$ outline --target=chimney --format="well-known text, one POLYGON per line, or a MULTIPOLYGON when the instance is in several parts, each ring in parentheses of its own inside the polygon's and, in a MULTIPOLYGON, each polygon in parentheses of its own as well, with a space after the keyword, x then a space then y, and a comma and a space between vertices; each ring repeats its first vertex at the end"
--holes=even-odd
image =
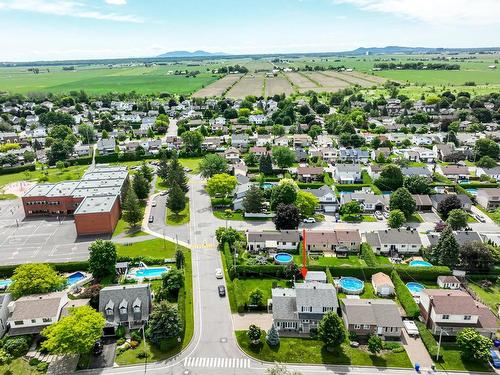
POLYGON ((15 301, 11 301, 8 305, 8 310, 9 314, 12 314, 14 312, 16 304, 15 301))

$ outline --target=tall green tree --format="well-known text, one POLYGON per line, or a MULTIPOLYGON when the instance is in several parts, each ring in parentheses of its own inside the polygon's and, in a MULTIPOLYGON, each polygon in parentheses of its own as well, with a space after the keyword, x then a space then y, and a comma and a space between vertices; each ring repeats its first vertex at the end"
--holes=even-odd
POLYGON ((429 194, 431 189, 430 188, 429 179, 423 176, 416 175, 412 175, 404 178, 403 186, 408 189, 411 194, 420 194, 422 195, 429 194))
POLYGON ((143 215, 141 206, 139 201, 135 192, 132 188, 129 188, 125 195, 122 212, 123 218, 131 227, 135 228, 142 219, 143 215))
POLYGON ((394 193, 391 194, 390 199, 390 210, 399 210, 403 212, 406 218, 409 219, 416 209, 416 203, 407 188, 402 187, 397 189, 394 193))
POLYGON ((500 152, 500 147, 497 142, 489 138, 481 138, 476 141, 474 149, 475 155, 478 160, 484 156, 488 156, 495 160, 497 160, 499 156, 500 152))
POLYGON ((262 332, 260 328, 257 326, 253 324, 251 326, 250 324, 248 331, 247 330, 247 335, 252 345, 256 346, 256 345, 260 344, 261 341, 260 340, 262 332))
POLYGON ((224 173, 222 174, 218 174, 214 175, 208 180, 206 185, 206 189, 209 195, 213 197, 220 195, 226 197, 233 192, 236 187, 237 183, 237 178, 224 173))
POLYGON ((275 211, 279 204, 291 204, 296 202, 298 190, 297 184, 293 180, 289 179, 282 179, 279 184, 273 187, 271 193, 271 209, 275 211))
POLYGON ((318 337, 323 341, 329 351, 340 345, 344 341, 345 337, 345 331, 342 320, 337 314, 338 313, 332 311, 325 314, 321 320, 318 325, 318 337))
POLYGON ((272 157, 268 154, 264 155, 261 155, 259 163, 259 171, 266 176, 269 176, 273 174, 272 157))
POLYGON ((461 245, 459 249, 460 259, 460 266, 461 268, 470 272, 487 272, 495 266, 494 248, 491 246, 478 241, 473 241, 471 242, 467 242, 461 245))
POLYGON ((263 192, 258 186, 252 185, 246 194, 243 200, 243 205, 245 212, 252 213, 258 213, 262 212, 264 200, 263 192))
POLYGON ((151 168, 143 161, 137 173, 140 173, 150 184, 152 181, 153 177, 153 173, 151 168))
POLYGON ((61 290, 67 281, 62 277, 50 266, 46 264, 41 264, 31 263, 21 265, 16 268, 11 278, 13 282, 8 289, 16 298, 19 297, 32 294, 41 294, 61 290))
POLYGON ((457 341, 456 341, 462 352, 463 356, 485 363, 489 363, 488 362, 490 358, 491 340, 483 336, 473 328, 466 328, 461 330, 457 336, 457 341))
POLYGON ((268 332, 267 333, 266 338, 266 342, 267 342, 269 346, 274 347, 278 346, 280 343, 280 338, 279 333, 274 324, 272 324, 272 325, 268 332))
POLYGON ((444 265, 453 268, 459 264, 459 246, 453 234, 452 228, 448 224, 441 233, 440 237, 436 245, 432 247, 430 254, 431 262, 434 264, 444 265))
POLYGON ((203 142, 204 138, 202 134, 198 131, 187 131, 183 133, 182 133, 181 137, 183 142, 184 147, 188 153, 199 153, 201 150, 201 146, 203 142))
POLYGON ((286 204, 280 203, 276 209, 275 224, 277 230, 282 230, 297 229, 300 222, 300 214, 298 208, 293 204, 286 204))
POLYGON ((116 247, 114 243, 110 241, 105 241, 98 239, 91 244, 89 248, 89 270, 92 274, 95 279, 99 280, 107 276, 112 276, 116 273, 115 267, 117 258, 117 254, 116 247))
POLYGON ((169 172, 169 165, 168 160, 165 156, 161 158, 161 159, 158 166, 157 172, 158 178, 159 176, 162 180, 166 180, 169 172))
POLYGON ((167 174, 165 180, 167 186, 177 185, 186 193, 189 191, 188 180, 184 170, 180 162, 179 161, 176 153, 174 153, 172 157, 171 161, 167 169, 167 174))
POLYGON ((147 198, 149 193, 150 187, 150 185, 146 178, 140 173, 138 173, 134 176, 132 184, 133 188, 133 189, 138 199, 142 200, 147 198))
POLYGON ((281 168, 286 168, 291 167, 296 160, 295 152, 288 147, 279 146, 281 147, 274 147, 272 151, 274 161, 275 161, 277 165, 281 168))
POLYGON ((394 191, 403 186, 403 176, 401 170, 398 166, 393 164, 390 164, 383 167, 379 178, 375 181, 375 185, 382 191, 394 191))
POLYGON ((314 194, 305 191, 299 190, 297 193, 295 204, 297 207, 301 216, 304 217, 309 217, 313 216, 316 210, 319 205, 319 200, 314 194))
POLYGON ((383 343, 381 338, 377 335, 372 335, 369 337, 368 344, 368 348, 371 353, 376 354, 380 352, 383 348, 383 343))
POLYGON ((161 301, 160 303, 155 305, 149 319, 146 331, 146 337, 154 344, 158 346, 160 345, 162 341, 178 337, 182 334, 183 328, 182 321, 177 309, 167 301, 161 301))
POLYGON ((199 164, 199 168, 201 176, 205 178, 209 178, 216 174, 227 173, 228 169, 228 164, 226 159, 222 156, 218 154, 208 154, 201 160, 199 164))
POLYGON ((42 342, 42 348, 54 354, 85 354, 89 353, 98 339, 102 336, 102 332, 105 325, 105 320, 102 314, 96 311, 91 306, 83 306, 69 309, 69 315, 62 318, 58 321, 45 328, 41 334, 47 339, 42 342))
POLYGON ((186 206, 186 198, 185 194, 178 185, 174 185, 170 188, 167 200, 167 207, 177 216, 186 206))
POLYGON ((454 209, 449 212, 446 222, 453 230, 460 230, 467 227, 468 213, 460 209, 454 209))
POLYGON ((406 220, 404 213, 400 210, 399 209, 395 209, 390 211, 388 219, 388 224, 390 228, 399 228, 403 225, 406 220))
POLYGON ((443 200, 438 203, 437 210, 441 216, 445 219, 447 219, 450 212, 455 209, 460 209, 462 208, 462 204, 459 198, 454 194, 448 194, 443 200))

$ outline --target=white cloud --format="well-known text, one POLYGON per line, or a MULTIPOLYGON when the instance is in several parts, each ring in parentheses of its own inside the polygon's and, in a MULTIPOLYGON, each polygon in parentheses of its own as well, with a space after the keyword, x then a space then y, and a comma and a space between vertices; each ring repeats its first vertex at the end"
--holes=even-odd
POLYGON ((127 0, 105 0, 106 3, 112 5, 123 5, 127 4, 127 0))
POLYGON ((372 11, 393 14, 433 24, 458 25, 480 25, 497 24, 500 11, 500 1, 496 0, 389 0, 333 0, 338 4, 351 4, 367 11, 372 11))
POLYGON ((4 1, 0 0, 0 10, 22 11, 61 16, 68 16, 82 18, 86 18, 122 22, 143 23, 142 19, 130 14, 124 14, 103 12, 97 8, 92 8, 83 3, 71 0, 16 0, 4 1))

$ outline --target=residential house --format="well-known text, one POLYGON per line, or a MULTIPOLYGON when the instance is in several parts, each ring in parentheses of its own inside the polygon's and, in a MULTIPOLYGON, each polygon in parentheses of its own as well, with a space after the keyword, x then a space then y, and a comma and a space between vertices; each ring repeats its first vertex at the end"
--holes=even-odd
POLYGON ((240 151, 234 147, 228 147, 224 152, 224 156, 227 161, 232 164, 238 163, 240 160, 240 151))
MULTIPOLYGON (((456 194, 457 197, 460 201, 462 205, 462 209, 469 211, 471 210, 472 202, 470 198, 467 195, 463 194, 456 194)), ((438 209, 438 206, 440 202, 447 198, 450 194, 446 194, 442 193, 444 194, 434 194, 430 196, 432 203, 434 209, 438 209)))
POLYGON ((431 137, 423 135, 419 135, 415 134, 417 135, 413 135, 411 140, 413 144, 418 145, 432 145, 433 143, 433 141, 431 137))
POLYGON ((248 147, 249 143, 249 135, 247 134, 233 134, 231 137, 231 144, 233 147, 240 148, 244 148, 248 147))
POLYGON ((307 162, 308 158, 308 154, 306 150, 307 149, 299 148, 295 148, 295 158, 297 162, 302 163, 307 162))
POLYGON ((432 211, 432 203, 431 199, 429 195, 423 195, 413 194, 412 196, 415 201, 416 205, 416 210, 419 211, 432 211))
POLYGON ((437 172, 449 179, 456 181, 461 180, 465 180, 469 178, 470 176, 470 172, 468 167, 467 166, 455 165, 438 165, 436 168, 436 172, 437 172))
POLYGON ((360 337, 367 337, 371 335, 377 335, 384 339, 399 339, 403 328, 403 324, 397 304, 393 300, 385 299, 341 299, 341 306, 342 316, 345 326, 350 333, 354 333, 360 337))
POLYGON ((347 162, 352 163, 360 163, 364 164, 368 163, 369 158, 370 154, 368 150, 354 149, 341 148, 339 149, 338 160, 343 163, 347 162))
POLYGON ((305 134, 297 134, 292 136, 292 141, 293 147, 297 148, 298 147, 309 147, 312 143, 312 139, 309 135, 305 134))
POLYGON ((376 254, 388 254, 391 256, 395 256, 401 254, 418 254, 422 246, 422 242, 418 232, 414 229, 403 229, 399 228, 397 229, 388 229, 371 232, 365 234, 366 241, 372 248, 376 254))
POLYGON ((316 139, 316 141, 315 142, 318 147, 323 148, 333 148, 334 144, 332 137, 333 136, 320 134, 316 139))
POLYGON ((432 174, 431 170, 427 167, 402 167, 401 170, 403 176, 419 176, 428 178, 430 181, 432 178, 432 174))
POLYGON ((308 282, 309 283, 313 282, 322 283, 326 283, 327 281, 327 276, 325 272, 321 271, 308 271, 304 280, 304 282, 308 282))
POLYGON ((336 312, 338 308, 338 303, 336 290, 334 285, 329 283, 313 282, 307 282, 303 283, 296 283, 293 288, 272 288, 272 305, 273 323, 280 332, 285 332, 288 334, 307 334, 316 329, 318 324, 326 313, 332 311, 336 312))
POLYGON ((341 195, 341 206, 349 202, 354 200, 359 202, 363 211, 364 212, 384 211, 389 204, 389 200, 388 196, 382 195, 377 195, 372 193, 358 192, 352 193, 346 193, 341 195))
POLYGON ((495 166, 497 167, 489 168, 477 167, 476 170, 476 176, 480 177, 484 175, 488 176, 490 179, 494 179, 497 183, 500 182, 500 166, 495 166))
POLYGON ((296 251, 300 241, 300 236, 298 231, 294 230, 283 230, 279 231, 249 231, 246 233, 247 239, 247 247, 250 252, 256 252, 264 250, 279 251, 296 251))
POLYGON ((440 288, 445 289, 451 289, 455 290, 460 289, 461 285, 461 284, 460 280, 456 277, 451 275, 447 276, 439 276, 437 279, 437 283, 440 288))
POLYGON ((235 190, 233 202, 233 210, 238 211, 243 211, 244 209, 243 202, 247 192, 251 188, 253 184, 249 182, 245 182, 247 183, 239 184, 237 185, 235 190))
POLYGON ((260 146, 252 146, 251 148, 250 146, 249 152, 255 154, 260 157, 266 155, 272 155, 272 150, 268 150, 266 147, 260 146))
POLYGON ((171 150, 174 149, 178 149, 180 148, 182 144, 182 138, 175 135, 167 135, 164 142, 167 148, 171 150))
POLYGON ((314 167, 308 166, 306 167, 297 167, 297 171, 298 179, 303 182, 310 182, 316 180, 320 180, 323 178, 324 172, 324 168, 322 167, 314 167))
POLYGON ((324 185, 317 189, 301 189, 305 192, 311 193, 317 197, 319 201, 319 205, 318 210, 327 213, 335 212, 338 211, 339 203, 335 193, 332 188, 326 185, 324 185))
POLYGON ((74 146, 74 154, 79 157, 86 157, 91 155, 91 147, 88 145, 80 144, 74 146))
POLYGON ((439 289, 423 289, 418 293, 419 297, 419 308, 427 328, 435 335, 440 335, 442 331, 446 336, 456 336, 463 328, 472 328, 481 334, 491 339, 495 337, 498 328, 496 316, 492 313, 488 307, 479 302, 474 300, 467 292, 459 290, 439 289))
POLYGON ((358 230, 346 230, 311 230, 306 232, 306 236, 304 240, 306 244, 306 250, 310 253, 327 253, 331 254, 336 253, 340 255, 346 255, 349 253, 355 253, 359 252, 361 243, 361 237, 358 230))
POLYGON ((383 167, 382 165, 374 164, 370 164, 367 169, 367 172, 371 179, 374 180, 378 179, 380 176, 383 167))
POLYGON ((381 147, 379 148, 371 151, 370 156, 372 160, 377 160, 381 154, 383 158, 386 159, 391 155, 391 149, 387 147, 381 147))
POLYGON ((9 315, 9 311, 8 307, 12 300, 12 295, 9 293, 3 293, 5 294, 0 294, 0 337, 1 339, 6 332, 8 327, 7 324, 8 319, 9 315))
POLYGON ((19 135, 14 132, 0 132, 0 144, 13 143, 18 143, 20 142, 20 138, 19 135))
POLYGON ((255 145, 257 146, 264 147, 262 146, 272 145, 273 141, 272 135, 264 134, 262 135, 258 135, 256 141, 255 140, 255 145))
POLYGON ((9 316, 7 320, 10 329, 8 333, 9 336, 14 336, 32 334, 38 334, 46 327, 56 322, 60 319, 62 309, 70 300, 65 292, 52 292, 54 293, 41 294, 25 296, 13 301, 8 304, 9 316))
POLYGON ((210 151, 214 151, 220 148, 221 144, 221 140, 220 137, 206 137, 203 141, 201 146, 203 150, 210 151))
POLYGON ((267 120, 267 118, 266 116, 262 114, 257 114, 259 115, 250 115, 248 119, 249 122, 256 125, 260 125, 264 124, 267 120))
POLYGON ((362 181, 361 173, 362 175, 361 165, 357 164, 336 164, 334 167, 334 178, 338 183, 343 184, 353 184, 362 181))
POLYGON ((478 190, 476 198, 477 202, 484 208, 488 210, 493 210, 500 207, 500 188, 482 188, 478 190))
POLYGON ((470 159, 474 156, 471 150, 466 148, 456 148, 453 143, 447 143, 443 144, 434 144, 433 149, 438 159, 444 162, 455 162, 462 161, 466 159, 470 159))
POLYGON ((99 139, 96 146, 98 151, 100 155, 104 155, 108 154, 113 153, 115 152, 116 144, 116 140, 112 137, 111 137, 107 139, 99 139))
POLYGON ((376 294, 385 297, 390 296, 395 294, 395 288, 390 277, 387 274, 380 272, 372 275, 371 280, 372 285, 376 294))
POLYGON ((143 327, 148 320, 152 307, 152 295, 150 283, 143 284, 136 284, 114 285, 103 288, 99 294, 99 309, 98 311, 102 313, 106 320, 106 325, 104 329, 104 336, 114 336, 118 326, 123 326, 127 329, 133 329, 143 327))
POLYGON ((324 147, 319 149, 319 154, 322 159, 328 163, 332 164, 333 163, 337 160, 338 154, 338 150, 333 148, 324 148, 324 147))
POLYGON ((289 146, 289 138, 285 136, 281 136, 283 137, 275 138, 274 141, 274 145, 277 146, 285 147, 289 146))
MULTIPOLYGON (((453 231, 453 235, 459 246, 461 246, 469 242, 483 242, 481 235, 478 232, 466 230, 468 231, 453 231)), ((426 235, 431 247, 436 246, 440 238, 440 234, 431 233, 426 235)))

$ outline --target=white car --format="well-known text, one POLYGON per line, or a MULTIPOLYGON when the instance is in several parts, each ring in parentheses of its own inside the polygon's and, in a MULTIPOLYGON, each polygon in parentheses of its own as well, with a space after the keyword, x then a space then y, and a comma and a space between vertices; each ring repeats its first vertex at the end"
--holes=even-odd
POLYGON ((388 219, 389 217, 389 212, 384 211, 382 214, 383 214, 384 218, 388 219))
POLYGON ((157 204, 156 201, 153 201, 152 203, 152 207, 156 207, 157 204))
POLYGON ((309 217, 311 218, 307 218, 303 219, 303 222, 306 223, 316 223, 316 222, 315 218, 309 217))
POLYGON ((375 211, 374 216, 379 220, 383 220, 384 217, 383 216, 381 212, 379 211, 375 211))
POLYGON ((221 279, 223 278, 223 274, 222 269, 218 268, 215 271, 215 275, 217 279, 221 279))
POLYGON ((190 172, 193 170, 187 167, 186 167, 182 169, 185 171, 183 172, 190 172))

